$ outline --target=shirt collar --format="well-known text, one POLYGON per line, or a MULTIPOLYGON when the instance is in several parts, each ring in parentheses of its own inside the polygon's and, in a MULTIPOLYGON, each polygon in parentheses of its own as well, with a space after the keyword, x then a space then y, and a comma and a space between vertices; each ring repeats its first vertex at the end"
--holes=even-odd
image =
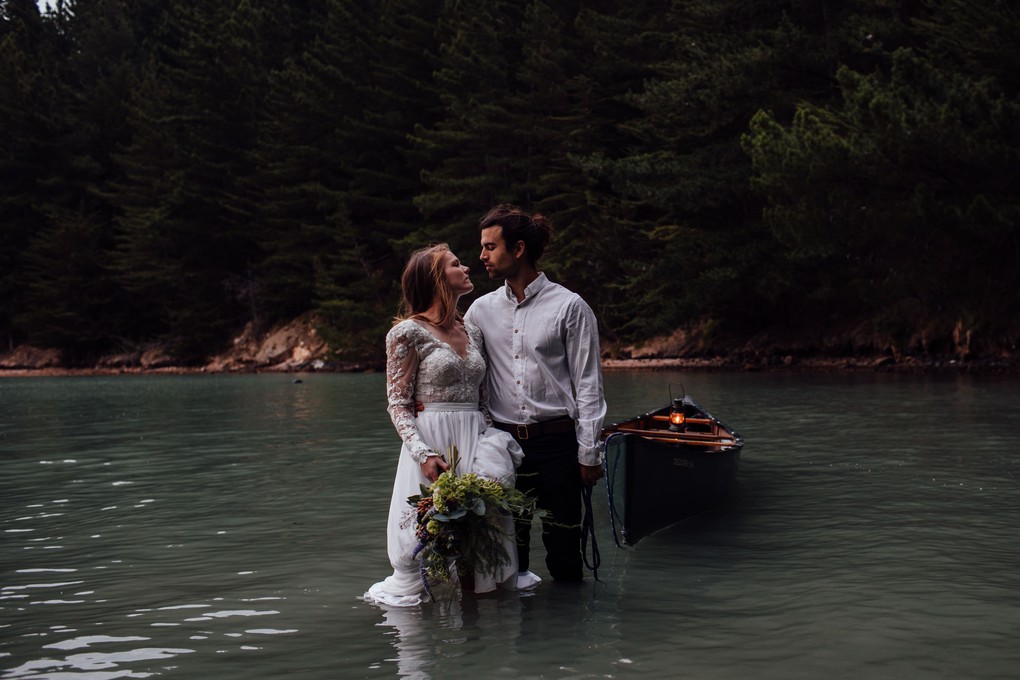
POLYGON ((518 303, 516 297, 513 292, 508 283, 504 283, 504 293, 509 301, 514 304, 522 304, 537 295, 549 282, 544 272, 539 272, 538 277, 525 288, 525 299, 518 303))

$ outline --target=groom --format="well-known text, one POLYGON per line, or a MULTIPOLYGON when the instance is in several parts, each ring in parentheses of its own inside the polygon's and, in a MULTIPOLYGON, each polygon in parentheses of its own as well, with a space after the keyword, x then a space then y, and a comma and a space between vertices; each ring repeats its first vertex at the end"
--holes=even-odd
MULTIPOLYGON (((538 498, 537 506, 551 515, 543 523, 543 542, 547 552, 546 565, 553 580, 572 582, 583 580, 583 557, 581 549, 582 488, 594 485, 602 476, 599 435, 606 409, 603 390, 598 329, 594 313, 580 296, 549 280, 536 267, 553 229, 541 214, 529 215, 516 206, 505 204, 491 209, 480 221, 481 259, 491 279, 505 279, 505 285, 473 302, 464 319, 481 328, 488 360, 487 388, 494 425, 512 434, 526 454, 517 474, 517 488, 538 498)), ((530 571, 530 538, 532 517, 525 517, 516 525, 519 565, 518 588, 531 588, 542 580, 530 571)))

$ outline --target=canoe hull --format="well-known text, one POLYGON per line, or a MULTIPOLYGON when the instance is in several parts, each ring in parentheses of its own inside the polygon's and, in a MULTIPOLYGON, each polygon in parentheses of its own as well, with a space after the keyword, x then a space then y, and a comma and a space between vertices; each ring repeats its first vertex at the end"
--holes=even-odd
POLYGON ((611 492, 611 511, 621 519, 623 543, 632 545, 649 535, 708 508, 724 503, 737 483, 743 440, 734 432, 693 402, 688 402, 690 433, 676 434, 668 432, 668 407, 606 428, 608 483, 619 490, 622 482, 622 500, 617 492, 611 492))

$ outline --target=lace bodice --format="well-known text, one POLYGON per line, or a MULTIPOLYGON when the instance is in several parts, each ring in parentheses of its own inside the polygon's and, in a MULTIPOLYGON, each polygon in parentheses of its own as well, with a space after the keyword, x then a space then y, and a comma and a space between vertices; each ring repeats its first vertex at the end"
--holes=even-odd
POLYGON ((438 402, 478 403, 487 423, 491 425, 484 385, 486 367, 481 332, 473 325, 467 324, 468 341, 466 356, 462 357, 448 344, 440 340, 423 326, 412 320, 404 320, 394 326, 388 333, 386 339, 387 366, 386 370, 388 411, 395 428, 416 461, 422 462, 429 453, 436 453, 422 439, 416 426, 416 401, 426 404, 438 402))

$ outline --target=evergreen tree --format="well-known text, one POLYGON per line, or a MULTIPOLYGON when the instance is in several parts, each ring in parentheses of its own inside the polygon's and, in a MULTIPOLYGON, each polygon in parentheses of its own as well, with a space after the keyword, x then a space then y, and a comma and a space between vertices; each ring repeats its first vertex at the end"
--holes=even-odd
POLYGON ((662 332, 705 318, 722 321, 733 330, 751 329, 789 320, 786 291, 793 285, 773 235, 760 223, 760 198, 751 190, 751 162, 741 147, 741 136, 758 110, 767 109, 786 117, 796 101, 827 101, 833 96, 832 79, 836 68, 844 59, 863 64, 878 63, 871 40, 902 41, 905 31, 890 20, 888 3, 867 0, 843 5, 751 2, 673 2, 665 12, 650 12, 641 42, 633 49, 655 73, 625 99, 643 113, 626 124, 636 139, 620 156, 605 158, 601 168, 632 218, 621 222, 629 247, 626 269, 634 274, 625 281, 627 330, 640 335, 662 332))
MULTIPOLYGON (((563 53, 539 45, 533 48, 520 77, 525 87, 557 104, 558 108, 542 110, 533 125, 550 128, 546 138, 549 150, 541 177, 542 190, 534 208, 552 217, 556 232, 545 262, 553 276, 573 290, 582 291, 599 318, 603 335, 615 341, 631 317, 632 300, 626 284, 640 269, 631 268, 641 261, 633 234, 641 214, 613 188, 610 174, 611 160, 625 155, 636 142, 630 126, 639 111, 626 100, 627 94, 640 89, 651 71, 643 61, 647 18, 654 9, 653 4, 603 2, 577 8, 571 23, 570 41, 559 45, 563 53)), ((548 35, 548 45, 557 45, 556 35, 548 35)), ((539 28, 546 22, 536 13, 539 28)))
POLYGON ((356 74, 354 99, 360 106, 348 109, 338 130, 338 141, 345 152, 340 158, 346 183, 340 198, 347 211, 330 218, 332 248, 317 258, 316 310, 324 321, 322 331, 339 356, 349 359, 382 359, 383 339, 397 306, 399 277, 405 254, 397 243, 420 225, 420 215, 412 200, 423 189, 408 138, 417 125, 430 125, 439 115, 439 100, 430 84, 436 50, 435 27, 442 0, 392 0, 382 3, 368 3, 376 11, 360 10, 359 33, 360 62, 349 67, 356 74))
MULTIPOLYGON (((272 77, 267 114, 260 141, 260 180, 264 228, 259 242, 266 256, 258 270, 270 319, 282 318, 313 309, 318 310, 324 335, 342 356, 360 358, 367 352, 373 355, 379 338, 362 339, 362 335, 389 322, 390 310, 384 311, 382 301, 389 298, 379 264, 391 253, 387 228, 400 212, 401 196, 385 196, 405 182, 399 180, 389 185, 379 179, 382 172, 393 172, 391 159, 396 150, 380 145, 386 138, 366 125, 366 112, 374 90, 364 78, 376 67, 379 16, 372 3, 330 0, 315 19, 319 30, 303 54, 289 61, 272 77)), ((410 193, 402 196, 404 215, 410 206, 410 193)))
POLYGON ((64 190, 53 180, 67 170, 67 160, 58 142, 63 133, 60 117, 62 89, 60 69, 63 49, 52 21, 43 19, 34 0, 8 0, 0 5, 0 129, 3 133, 0 137, 0 331, 4 348, 9 349, 29 336, 18 325, 15 318, 27 308, 24 285, 29 269, 25 254, 31 240, 49 225, 47 213, 59 199, 49 193, 64 190))
POLYGON ((558 229, 544 261, 552 277, 583 293, 599 315, 605 337, 622 342, 703 320, 742 334, 781 323, 852 326, 871 321, 888 334, 903 336, 936 323, 1003 328, 1018 311, 1017 157, 1020 153, 1017 16, 1007 2, 853 0, 849 2, 501 0, 270 0, 66 0, 42 16, 33 0, 0 1, 0 287, 0 330, 5 348, 26 341, 62 348, 71 361, 89 361, 115 343, 172 338, 181 357, 199 360, 247 321, 259 327, 315 309, 325 334, 344 359, 377 359, 396 300, 399 270, 410 248, 443 239, 468 262, 477 250, 476 219, 495 202, 511 201, 548 216, 558 229))
MULTIPOLYGON (((1016 89, 1009 89, 1014 65, 992 69, 979 58, 988 44, 1004 44, 1018 26, 1010 11, 975 11, 948 2, 937 6, 916 37, 923 50, 901 47, 888 53, 888 68, 863 73, 844 67, 837 73, 843 100, 829 106, 802 104, 789 127, 764 112, 756 117, 746 144, 754 159, 756 184, 770 200, 765 219, 782 245, 807 302, 839 312, 847 321, 875 319, 881 332, 902 339, 928 324, 950 324, 959 318, 996 327, 998 317, 1017 311, 1017 289, 1017 207, 1018 101, 1016 89), (980 70, 968 73, 968 64, 980 70)), ((1002 50, 1000 57, 1018 53, 1002 50)))
POLYGON ((46 15, 56 23, 66 47, 60 61, 59 103, 54 105, 51 117, 58 122, 53 141, 61 153, 60 165, 47 180, 46 225, 32 237, 23 255, 28 266, 23 279, 24 304, 17 318, 23 332, 31 341, 62 349, 68 362, 89 362, 124 336, 130 320, 121 310, 121 296, 107 265, 113 245, 113 207, 105 188, 117 172, 112 152, 127 140, 127 102, 133 88, 138 45, 124 3, 100 0, 46 15))
POLYGON ((421 216, 413 201, 423 188, 410 138, 416 127, 433 125, 441 116, 441 104, 432 82, 438 48, 435 30, 443 0, 390 0, 382 3, 371 3, 377 10, 366 23, 360 43, 364 48, 363 76, 356 80, 356 96, 361 105, 356 114, 345 119, 340 133, 342 142, 349 152, 345 157, 350 182, 347 193, 352 219, 364 236, 374 259, 390 274, 400 273, 401 257, 393 257, 393 243, 420 224, 421 216))
POLYGON ((175 5, 164 16, 162 49, 147 68, 134 103, 134 139, 120 158, 126 178, 117 191, 123 215, 118 219, 122 234, 118 264, 124 286, 134 294, 138 310, 155 310, 149 316, 156 330, 176 343, 176 351, 185 359, 196 359, 208 352, 257 307, 257 293, 251 273, 257 253, 252 226, 254 204, 249 192, 256 127, 265 86, 257 40, 259 15, 246 0, 236 4, 222 1, 192 5, 175 5))
POLYGON ((314 28, 309 45, 285 60, 279 69, 270 75, 266 110, 258 141, 258 172, 254 181, 258 189, 261 226, 258 232, 258 244, 263 254, 257 269, 261 303, 269 323, 310 309, 315 291, 315 258, 330 246, 329 217, 343 209, 336 198, 344 183, 340 169, 344 150, 337 142, 338 121, 355 102, 350 77, 337 63, 343 58, 340 42, 345 41, 349 28, 341 2, 331 1, 310 12, 308 22, 314 28))
POLYGON ((639 332, 666 332, 684 323, 716 315, 721 308, 732 317, 761 308, 761 294, 754 285, 757 267, 769 252, 754 230, 756 201, 748 184, 749 165, 739 146, 739 136, 756 109, 768 104, 779 83, 774 75, 778 53, 765 47, 766 32, 782 15, 760 3, 708 2, 704 3, 675 3, 649 27, 649 43, 657 48, 649 55, 656 75, 628 99, 644 113, 631 127, 642 142, 612 165, 614 185, 629 201, 636 203, 646 223, 633 237, 636 275, 628 283, 632 303, 630 327, 639 332))
POLYGON ((75 364, 95 359, 97 355, 117 341, 116 328, 111 322, 111 305, 117 298, 117 292, 106 266, 106 253, 101 247, 108 233, 108 226, 85 214, 68 213, 55 218, 50 226, 33 239, 25 254, 26 283, 23 294, 24 303, 17 319, 19 326, 27 330, 33 342, 43 346, 63 349, 65 362, 75 364))
POLYGON ((443 109, 442 118, 432 127, 420 127, 413 136, 416 149, 425 160, 422 175, 426 190, 415 198, 415 203, 427 220, 425 228, 408 239, 408 245, 418 245, 427 241, 445 241, 459 254, 477 250, 476 224, 480 215, 495 203, 519 202, 524 190, 526 149, 522 149, 515 131, 516 116, 522 113, 514 77, 521 60, 521 8, 519 3, 495 0, 473 3, 446 0, 438 24, 440 48, 435 84, 443 109))

